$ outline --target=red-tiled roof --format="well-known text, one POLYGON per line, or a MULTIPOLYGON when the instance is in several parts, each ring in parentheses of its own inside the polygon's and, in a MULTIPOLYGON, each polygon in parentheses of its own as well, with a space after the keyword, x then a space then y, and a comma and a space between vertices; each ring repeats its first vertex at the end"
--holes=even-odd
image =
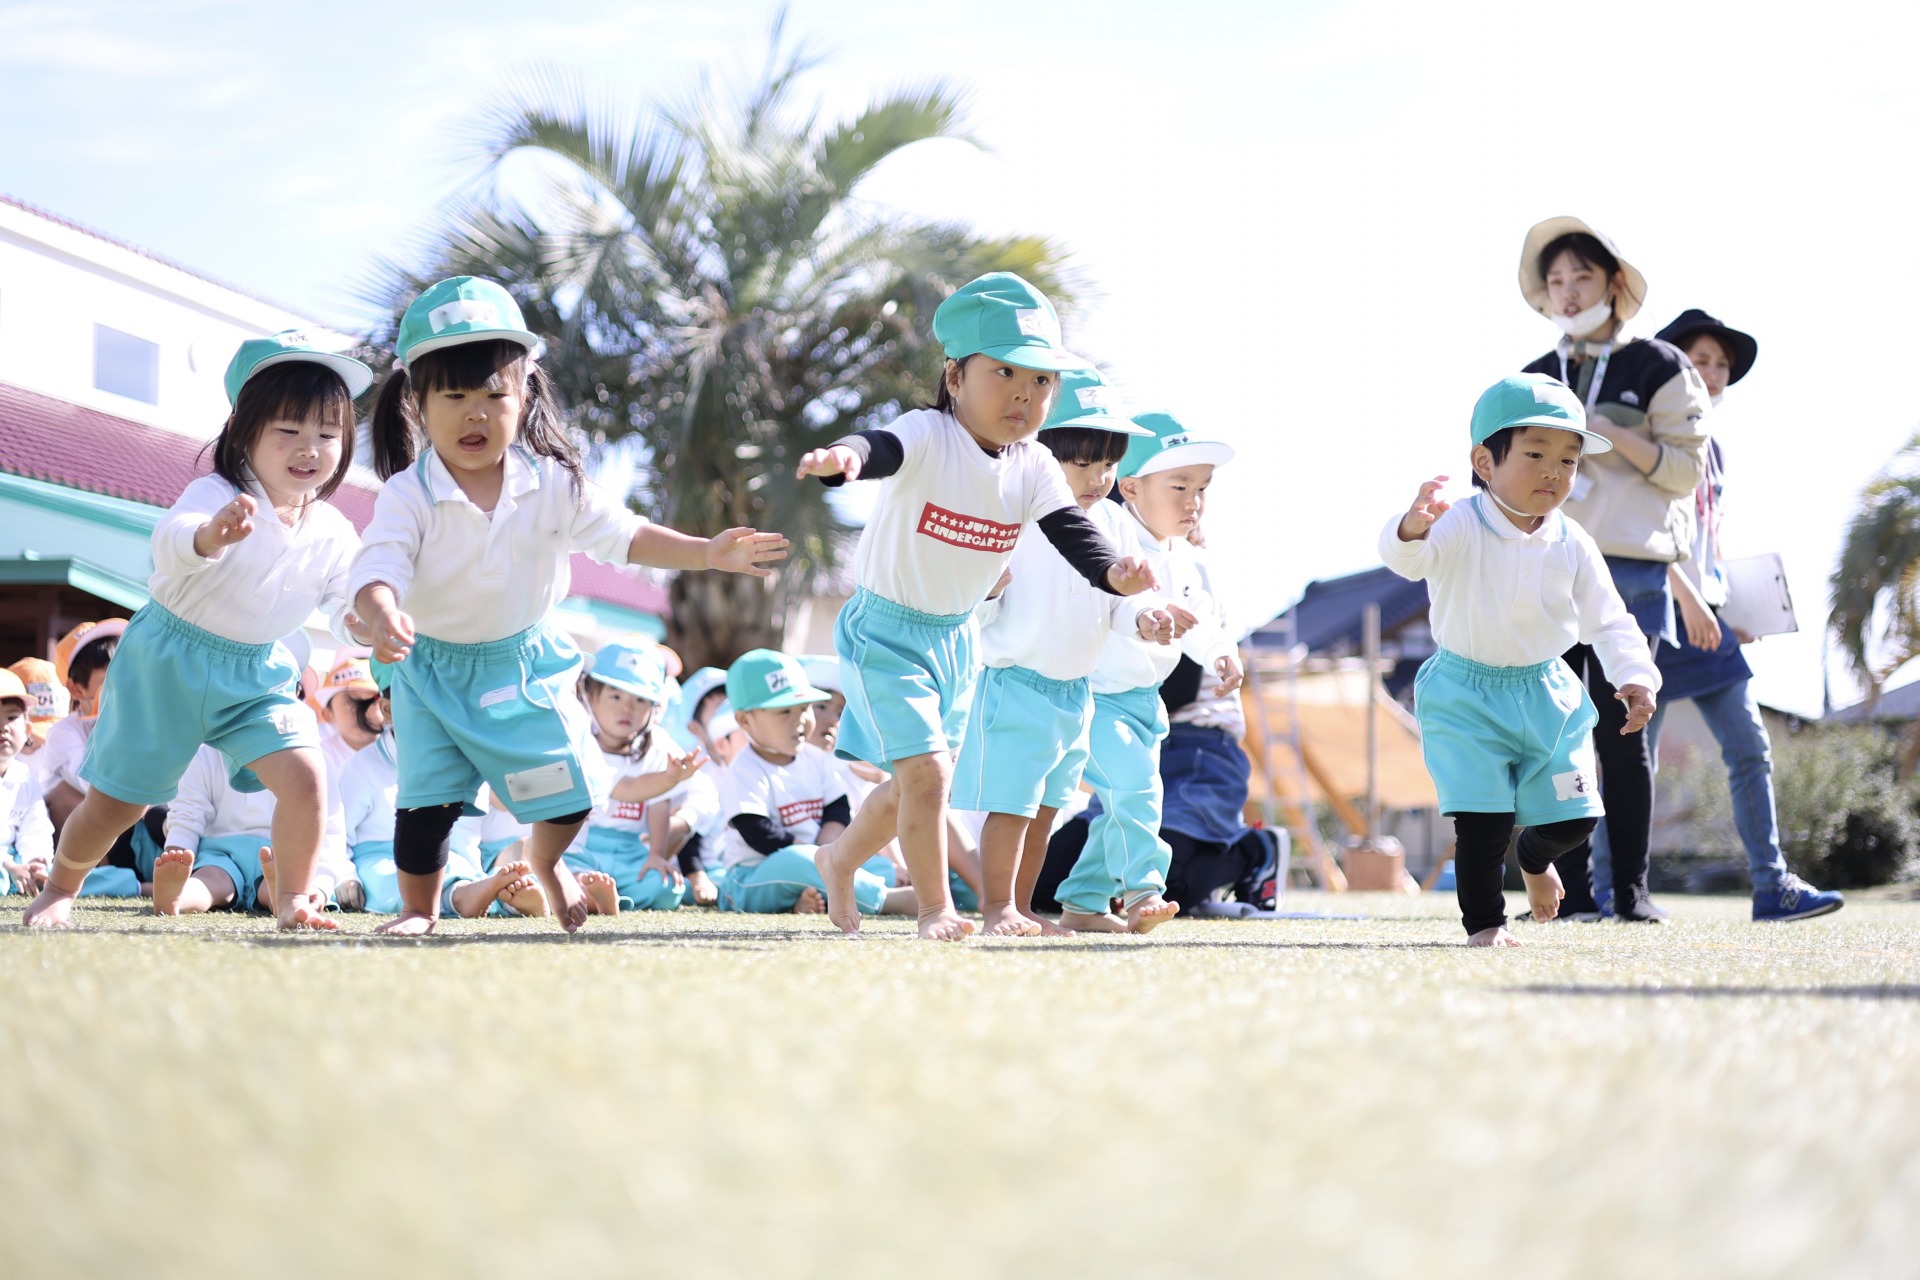
MULTIPOLYGON (((188 484, 211 469, 201 454, 202 444, 180 435, 0 382, 0 471, 86 491, 160 507, 170 506, 188 484)), ((572 559, 572 590, 577 595, 664 617, 669 604, 665 590, 637 573, 597 563, 578 553, 572 559)), ((351 483, 343 485, 330 500, 361 531, 372 517, 376 490, 351 483)))

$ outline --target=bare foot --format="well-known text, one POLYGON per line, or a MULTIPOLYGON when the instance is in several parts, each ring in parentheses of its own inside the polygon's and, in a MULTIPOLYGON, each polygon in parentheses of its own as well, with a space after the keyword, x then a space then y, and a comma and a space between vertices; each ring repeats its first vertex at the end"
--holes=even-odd
MULTIPOLYGON (((261 884, 256 893, 254 908, 261 910, 269 909, 269 905, 279 902, 276 871, 271 846, 262 846, 259 857, 262 874, 261 884)), ((314 914, 324 913, 326 905, 326 895, 319 892, 309 892, 305 897, 307 905, 314 914)), ((244 886, 236 886, 236 894, 244 893, 244 886)), ((245 902, 239 902, 238 909, 247 909, 245 902)), ((329 924, 326 928, 338 928, 337 924, 329 924)))
POLYGON ((986 936, 1013 937, 1039 936, 1043 931, 1039 922, 1030 919, 1013 907, 1011 903, 987 904, 983 909, 982 933, 986 936))
POLYGON ((1522 872, 1533 920, 1541 922, 1552 920, 1558 915, 1560 902, 1566 894, 1556 867, 1550 864, 1545 872, 1538 875, 1522 872))
POLYGON ((847 935, 857 935, 860 928, 860 917, 855 892, 855 875, 858 868, 852 865, 842 866, 842 860, 837 856, 839 847, 837 842, 817 849, 815 857, 815 865, 827 887, 827 913, 831 921, 847 935))
POLYGON ((428 936, 434 931, 437 921, 435 916, 412 912, 403 912, 394 918, 379 925, 374 932, 379 935, 405 937, 428 936))
POLYGON ((493 872, 486 877, 457 886, 452 894, 453 904, 458 915, 464 918, 476 918, 485 914, 496 899, 500 897, 507 887, 531 875, 531 865, 523 860, 508 863, 497 864, 493 872))
POLYGON ((1076 936, 1074 929, 1068 927, 1063 923, 1057 923, 1044 917, 1029 909, 1023 909, 1021 914, 1038 926, 1041 936, 1054 936, 1069 937, 1076 936))
POLYGON ((919 935, 923 940, 962 941, 977 930, 975 924, 959 915, 950 907, 919 917, 919 935))
POLYGON ((711 907, 717 905, 718 897, 717 886, 703 869, 696 869, 687 876, 691 894, 696 906, 711 907))
POLYGON ((620 914, 620 905, 616 882, 609 874, 594 871, 579 873, 577 880, 586 896, 589 913, 616 916, 620 914))
POLYGON ((1504 926, 1497 926, 1472 934, 1467 941, 1469 947, 1518 947, 1523 945, 1521 941, 1513 936, 1504 926))
POLYGON ((299 895, 276 900, 277 927, 282 931, 306 930, 328 932, 338 930, 339 924, 315 904, 312 895, 299 895))
POLYGON ((1059 920, 1060 926, 1080 932, 1109 933, 1127 933, 1127 921, 1111 913, 1088 913, 1063 908, 1059 920))
POLYGON ((586 894, 570 869, 561 860, 545 867, 535 860, 534 869, 542 888, 545 899, 566 933, 575 932, 583 925, 590 910, 586 894))
POLYGON ((791 910, 796 914, 819 914, 827 911, 826 899, 815 889, 807 885, 791 910))
POLYGON ((174 916, 179 914, 179 900, 191 876, 196 856, 193 852, 182 849, 166 849, 155 861, 153 875, 153 907, 155 915, 174 916))
POLYGON ((1178 915, 1178 905, 1167 901, 1158 894, 1151 894, 1128 907, 1127 928, 1131 933, 1144 934, 1178 915))
POLYGON ((29 927, 47 929, 62 929, 70 927, 70 914, 76 894, 49 885, 41 890, 23 914, 23 923, 29 927))
POLYGON ((508 886, 502 891, 500 898, 510 909, 525 917, 543 917, 549 914, 548 902, 537 878, 529 872, 519 880, 508 886))

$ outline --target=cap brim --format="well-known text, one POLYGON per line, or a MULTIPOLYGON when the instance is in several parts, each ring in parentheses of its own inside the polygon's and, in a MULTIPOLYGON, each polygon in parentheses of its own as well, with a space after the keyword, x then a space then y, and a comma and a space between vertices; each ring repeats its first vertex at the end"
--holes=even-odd
POLYGON ((360 361, 347 355, 301 351, 289 351, 267 357, 258 362, 248 374, 248 381, 263 369, 276 365, 295 362, 306 362, 322 365, 337 374, 345 384, 351 397, 356 399, 371 387, 374 380, 373 370, 360 361))
POLYGON ((657 704, 661 703, 665 697, 665 691, 658 687, 649 687, 634 681, 627 680, 610 673, 601 673, 588 670, 587 675, 596 682, 614 688, 638 698, 657 704))
POLYGON ((1219 466, 1231 461, 1235 455, 1232 447, 1222 442, 1194 441, 1165 450, 1151 458, 1139 469, 1130 474, 1133 478, 1188 466, 1204 465, 1219 466))
POLYGON ((1055 372, 1091 370, 1095 368, 1093 362, 1060 349, 1044 345, 1015 345, 1006 347, 983 349, 977 353, 1016 367, 1032 370, 1055 372))
POLYGON ((370 679, 365 681, 355 681, 342 685, 322 687, 314 693, 314 699, 323 707, 327 706, 335 694, 356 689, 377 695, 381 692, 378 685, 370 679))
POLYGON ((509 329, 471 330, 470 331, 425 339, 415 344, 397 358, 402 365, 425 354, 450 347, 484 341, 505 340, 515 342, 527 348, 530 355, 538 357, 544 349, 544 342, 530 331, 509 329))
POLYGON ((1124 416, 1100 412, 1095 412, 1057 421, 1050 421, 1041 428, 1042 432, 1062 428, 1072 428, 1107 431, 1130 436, 1148 437, 1155 433, 1124 416))
MULTIPOLYGON (((1604 243, 1607 239, 1580 218, 1562 216, 1545 220, 1530 229, 1524 242, 1518 280, 1525 299, 1538 312, 1547 316, 1550 301, 1544 276, 1539 270, 1538 257, 1550 243, 1564 235, 1579 233, 1590 235, 1604 243)), ((1613 314, 1621 324, 1634 317, 1642 307, 1647 293, 1645 277, 1615 250, 1615 255, 1626 281, 1624 297, 1616 297, 1613 314)))
POLYGON ((1757 340, 1750 335, 1723 325, 1705 324, 1674 332, 1671 328, 1662 332, 1662 339, 1684 351, 1694 338, 1705 335, 1715 338, 1722 346, 1729 358, 1729 385, 1739 382, 1751 369, 1757 358, 1757 340))
POLYGON ((1584 427, 1577 427, 1560 418, 1537 417, 1523 419, 1507 424, 1508 429, 1535 426, 1573 432, 1584 438, 1583 455, 1591 455, 1610 452, 1614 449, 1613 443, 1604 436, 1584 427))
POLYGON ((745 708, 735 706, 736 717, 742 710, 759 710, 782 709, 800 705, 810 705, 831 700, 832 694, 808 686, 804 688, 790 688, 753 707, 745 708))

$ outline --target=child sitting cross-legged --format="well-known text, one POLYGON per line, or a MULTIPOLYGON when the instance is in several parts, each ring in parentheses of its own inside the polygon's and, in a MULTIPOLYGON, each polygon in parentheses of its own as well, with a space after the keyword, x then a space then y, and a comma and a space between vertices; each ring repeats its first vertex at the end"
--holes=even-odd
POLYGON ((1613 448, 1607 438, 1589 429, 1583 405, 1565 385, 1543 374, 1506 377, 1480 396, 1470 424, 1475 496, 1451 505, 1437 496, 1446 476, 1424 483, 1410 510, 1387 523, 1379 542, 1383 562, 1401 577, 1428 581, 1436 654, 1422 665, 1415 684, 1415 711, 1441 811, 1455 820, 1457 890, 1470 946, 1519 945, 1505 927, 1504 859, 1516 825, 1523 827, 1516 848, 1535 920, 1554 919, 1566 892, 1553 861, 1588 840, 1602 812, 1593 735, 1599 716, 1586 690, 1561 656, 1578 644, 1592 646, 1626 710, 1622 734, 1641 732, 1651 716, 1661 680, 1646 639, 1625 606, 1593 538, 1561 511, 1585 456, 1613 448))
MULTIPOLYGON (((846 788, 833 759, 806 740, 812 725, 811 705, 828 701, 831 695, 812 687, 798 661, 787 655, 763 648, 743 655, 729 670, 726 684, 729 703, 748 742, 728 767, 722 802, 728 829, 719 904, 723 910, 760 913, 819 913, 826 908, 826 887, 814 863, 817 846, 841 833, 852 818, 846 788)), ((912 888, 892 888, 866 870, 856 869, 853 879, 856 902, 861 914, 917 914, 917 899, 912 888)))

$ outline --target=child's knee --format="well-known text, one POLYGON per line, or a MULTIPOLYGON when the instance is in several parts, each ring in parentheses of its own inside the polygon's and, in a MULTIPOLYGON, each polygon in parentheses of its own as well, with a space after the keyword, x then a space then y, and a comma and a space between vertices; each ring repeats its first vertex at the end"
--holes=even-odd
POLYGON ((897 798, 944 802, 950 790, 952 765, 949 755, 942 750, 894 762, 894 788, 897 798))

